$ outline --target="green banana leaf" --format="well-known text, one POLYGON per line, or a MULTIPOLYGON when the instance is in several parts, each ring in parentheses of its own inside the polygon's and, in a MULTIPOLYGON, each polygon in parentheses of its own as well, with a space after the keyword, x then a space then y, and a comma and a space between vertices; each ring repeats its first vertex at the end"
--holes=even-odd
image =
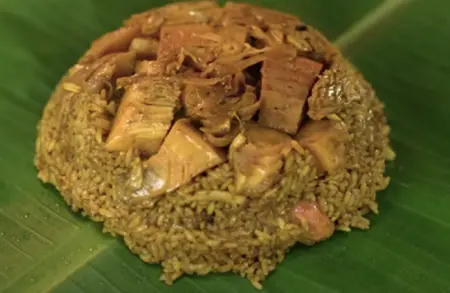
MULTIPOLYGON (((330 240, 313 247, 296 247, 265 283, 263 292, 272 293, 295 292, 321 293, 386 292, 450 292, 450 83, 447 74, 450 70, 450 32, 450 1, 398 0, 266 0, 253 2, 296 14, 322 31, 344 51, 374 86, 385 105, 393 129, 392 140, 398 158, 387 167, 392 180, 390 187, 379 195, 381 215, 372 218, 372 229, 366 232, 338 233, 330 240)), ((49 95, 61 76, 99 35, 118 26, 130 14, 168 3, 161 0, 129 0, 125 1, 97 0, 0 0, 0 292, 10 293, 85 292, 89 293, 192 292, 257 292, 248 282, 234 275, 212 275, 204 277, 184 277, 170 287, 159 281, 160 267, 142 262, 128 251, 122 241, 103 234, 100 226, 69 210, 55 190, 38 182, 33 164, 36 125, 49 95)))

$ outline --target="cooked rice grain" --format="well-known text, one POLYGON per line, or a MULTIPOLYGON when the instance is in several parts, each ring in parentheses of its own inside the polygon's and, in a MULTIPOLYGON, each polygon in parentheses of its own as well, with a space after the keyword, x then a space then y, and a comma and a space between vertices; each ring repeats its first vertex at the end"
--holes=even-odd
MULTIPOLYGON (((212 272, 234 272, 248 278, 256 288, 262 288, 261 282, 282 261, 287 250, 295 244, 306 231, 300 226, 292 223, 292 209, 301 200, 316 201, 329 218, 333 220, 338 230, 349 231, 353 228, 368 229, 371 222, 364 216, 370 211, 377 213, 376 193, 388 185, 389 179, 384 176, 385 161, 396 157, 388 143, 389 130, 383 112, 383 107, 370 86, 340 55, 333 51, 331 72, 340 73, 329 77, 329 85, 334 87, 340 96, 335 97, 344 104, 333 117, 345 125, 351 135, 350 140, 346 147, 346 168, 328 175, 320 175, 312 165, 313 157, 309 152, 297 145, 287 157, 281 173, 283 179, 259 197, 245 197, 235 193, 234 174, 229 164, 225 163, 197 177, 190 183, 166 195, 155 198, 131 198, 131 194, 125 186, 137 187, 142 185, 142 160, 136 150, 118 153, 107 152, 104 148, 105 136, 111 128, 111 117, 116 111, 117 106, 109 101, 105 90, 98 94, 93 94, 70 82, 70 73, 62 79, 44 110, 37 139, 35 163, 42 181, 51 183, 57 187, 68 204, 76 211, 81 210, 93 220, 104 222, 104 231, 123 236, 127 246, 145 262, 162 264, 163 272, 161 279, 170 284, 185 273, 203 275, 212 272)), ((331 49, 322 36, 310 28, 310 44, 319 52, 327 52, 331 49)), ((320 94, 327 95, 326 89, 320 94)))

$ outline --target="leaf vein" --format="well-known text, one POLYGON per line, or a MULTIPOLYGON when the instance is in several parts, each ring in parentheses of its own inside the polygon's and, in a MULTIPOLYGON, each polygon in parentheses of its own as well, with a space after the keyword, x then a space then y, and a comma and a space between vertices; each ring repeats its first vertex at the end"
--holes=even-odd
POLYGON ((150 286, 150 287, 154 288, 157 292, 162 293, 158 288, 151 283, 149 282, 143 277, 136 272, 135 269, 130 266, 122 257, 118 257, 118 258, 124 266, 125 267, 133 274, 139 279, 150 286))
POLYGON ((317 281, 307 278, 301 274, 299 275, 294 274, 292 271, 281 266, 280 265, 279 269, 287 273, 297 280, 301 280, 300 279, 308 282, 320 288, 327 290, 327 292, 338 293, 339 291, 319 283, 317 281))
MULTIPOLYGON (((48 255, 37 261, 30 267, 20 275, 13 279, 11 283, 4 289, 4 292, 18 292, 14 288, 14 286, 21 286, 21 280, 25 280, 26 275, 34 271, 44 264, 49 259, 56 256, 58 253, 65 252, 68 248, 67 246, 76 243, 80 239, 85 239, 89 237, 89 235, 82 235, 86 233, 90 234, 98 231, 92 231, 92 226, 87 225, 86 229, 79 230, 71 237, 55 249, 48 255), (12 291, 5 291, 10 290, 12 291)), ((111 242, 107 243, 101 241, 96 241, 97 249, 93 250, 89 250, 90 254, 86 255, 86 257, 71 267, 65 267, 63 274, 53 274, 52 276, 54 279, 46 284, 45 289, 38 291, 44 293, 49 292, 67 279, 67 277, 75 273, 80 268, 109 247, 111 242)), ((32 290, 31 285, 25 289, 32 290)))
POLYGON ((40 206, 45 210, 51 215, 53 215, 60 220, 70 225, 74 226, 79 227, 79 226, 67 219, 62 216, 55 211, 46 206, 45 204, 38 200, 33 196, 32 196, 26 191, 23 188, 16 185, 12 186, 18 191, 25 195, 28 198, 40 206))
POLYGON ((94 272, 97 275, 110 287, 116 292, 119 293, 123 293, 120 289, 115 286, 97 269, 93 266, 90 266, 91 268, 94 272))
POLYGON ((9 241, 6 237, 1 237, 3 238, 0 238, 2 240, 7 244, 13 248, 13 249, 22 254, 27 258, 31 260, 31 261, 35 261, 34 260, 33 256, 32 256, 15 244, 9 241))
POLYGON ((422 213, 421 213, 415 209, 402 204, 391 200, 392 199, 385 199, 388 201, 394 206, 403 209, 416 215, 427 219, 448 229, 450 229, 450 224, 435 217, 422 213))
POLYGON ((4 211, 0 211, 0 215, 1 214, 10 220, 14 222, 20 227, 24 230, 25 230, 34 235, 38 238, 45 242, 51 246, 54 246, 55 244, 54 242, 42 235, 38 232, 36 231, 32 228, 22 222, 21 222, 12 216, 8 214, 4 211))
MULTIPOLYGON (((372 243, 378 247, 403 260, 410 265, 415 268, 422 272, 424 274, 432 278, 441 284, 447 286, 442 280, 442 279, 435 276, 431 274, 428 274, 426 270, 424 270, 421 266, 416 264, 406 257, 400 254, 388 247, 375 241, 370 239, 371 238, 367 238, 367 242, 368 241, 372 243)), ((399 278, 404 284, 409 285, 408 283, 403 280, 404 279, 399 278)))
POLYGON ((202 292, 208 293, 208 291, 204 288, 198 284, 196 283, 198 282, 196 282, 189 277, 191 276, 185 276, 185 278, 183 278, 192 284, 198 289, 202 292))

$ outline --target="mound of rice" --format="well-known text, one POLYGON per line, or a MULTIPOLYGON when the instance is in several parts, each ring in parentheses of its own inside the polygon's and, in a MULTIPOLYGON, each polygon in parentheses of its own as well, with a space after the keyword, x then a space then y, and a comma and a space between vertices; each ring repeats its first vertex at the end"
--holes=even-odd
POLYGON ((369 229, 369 221, 365 216, 368 212, 378 213, 375 193, 387 187, 389 180, 384 174, 386 161, 394 158, 388 139, 389 130, 381 103, 368 83, 320 33, 293 16, 246 4, 228 3, 223 9, 208 1, 173 4, 132 16, 123 27, 100 38, 62 79, 48 102, 39 125, 35 163, 41 180, 54 184, 74 211, 81 211, 95 221, 103 222, 105 231, 123 237, 127 246, 145 262, 162 264, 162 280, 169 284, 184 274, 206 275, 211 272, 234 272, 249 279, 255 287, 261 288, 261 282, 283 259, 287 250, 297 243, 312 244, 327 238, 336 230, 348 231, 352 228, 369 229), (258 147, 245 153, 241 143, 252 145, 246 134, 252 126, 261 132, 252 139, 256 144, 267 133, 289 138, 283 148, 271 153, 258 152, 258 147), (312 126, 310 133, 304 129, 317 122, 330 123, 338 127, 324 134, 312 126), (187 134, 174 146, 169 138, 185 130, 187 134), (186 156, 191 134, 204 140, 191 146, 186 156), (318 218, 324 225, 319 226, 309 216, 318 218), (273 158, 267 165, 257 160, 273 158), (209 101, 217 98, 219 102, 208 107, 209 101), (156 187, 155 175, 162 183, 156 187), (240 108, 239 102, 251 101, 240 108), (196 151, 202 158, 196 163, 196 151), (256 170, 263 177, 254 178, 256 170), (238 167, 243 159, 245 167, 238 167))

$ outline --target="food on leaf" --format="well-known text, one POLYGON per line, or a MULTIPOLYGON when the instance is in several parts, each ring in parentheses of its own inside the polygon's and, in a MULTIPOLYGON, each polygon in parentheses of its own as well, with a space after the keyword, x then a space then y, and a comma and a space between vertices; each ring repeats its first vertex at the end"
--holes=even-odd
POLYGON ((221 7, 213 1, 178 2, 132 16, 122 27, 99 38, 60 81, 44 110, 39 126, 35 162, 39 178, 56 186, 68 204, 96 221, 104 222, 106 231, 124 238, 126 245, 145 262, 162 264, 162 280, 170 284, 183 275, 233 272, 247 278, 257 289, 296 243, 310 245, 331 238, 335 230, 368 229, 370 221, 365 216, 370 211, 377 212, 376 193, 388 186, 389 178, 385 176, 385 162, 395 157, 388 140, 389 129, 382 104, 369 84, 325 37, 295 16, 254 5, 230 2, 221 7))

